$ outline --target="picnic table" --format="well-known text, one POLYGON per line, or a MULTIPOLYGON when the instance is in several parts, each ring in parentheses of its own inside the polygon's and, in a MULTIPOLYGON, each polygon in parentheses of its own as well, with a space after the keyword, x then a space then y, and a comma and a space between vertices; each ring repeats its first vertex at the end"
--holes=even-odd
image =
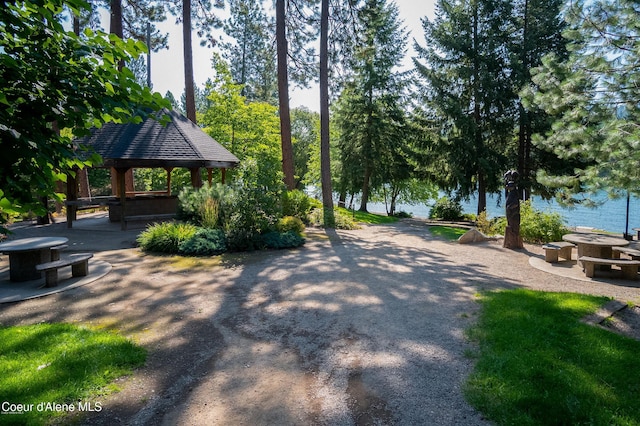
MULTIPOLYGON (((612 247, 620 247, 629 245, 629 241, 622 238, 607 235, 591 233, 574 233, 570 234, 566 234, 561 238, 564 240, 576 244, 578 259, 583 256, 604 259, 610 259, 613 257, 612 252, 612 247)), ((608 265, 601 265, 601 270, 606 270, 612 268, 608 265)))
POLYGON ((9 255, 10 269, 10 280, 19 282, 33 280, 41 278, 42 273, 36 269, 36 265, 52 260, 51 254, 52 248, 63 245, 69 241, 64 237, 31 237, 4 242, 0 244, 0 252, 9 255))

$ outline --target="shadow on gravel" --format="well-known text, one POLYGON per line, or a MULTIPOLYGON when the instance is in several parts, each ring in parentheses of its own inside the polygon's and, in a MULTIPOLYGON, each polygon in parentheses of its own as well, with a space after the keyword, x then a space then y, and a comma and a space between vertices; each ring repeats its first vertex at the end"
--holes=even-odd
POLYGON ((238 423, 257 424, 483 424, 482 417, 465 402, 460 389, 473 363, 464 353, 471 348, 463 333, 473 322, 478 307, 473 298, 477 291, 518 286, 517 282, 489 274, 486 266, 464 257, 456 244, 430 243, 427 229, 382 226, 370 232, 312 231, 304 248, 288 251, 273 251, 223 256, 221 262, 188 269, 172 267, 167 257, 143 255, 136 249, 107 251, 99 255, 115 267, 101 282, 47 298, 4 306, 0 316, 2 325, 41 322, 80 322, 115 330, 132 337, 149 349, 148 363, 130 379, 124 379, 123 391, 103 400, 103 411, 87 415, 85 424, 188 424, 238 423))

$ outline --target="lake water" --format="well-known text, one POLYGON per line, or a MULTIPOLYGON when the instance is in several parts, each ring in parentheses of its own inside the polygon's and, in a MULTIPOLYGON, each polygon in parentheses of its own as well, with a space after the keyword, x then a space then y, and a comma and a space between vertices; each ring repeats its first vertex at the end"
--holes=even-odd
MULTIPOLYGON (((533 197, 532 202, 534 208, 546 212, 557 212, 562 216, 567 226, 572 227, 588 227, 618 233, 625 233, 626 209, 626 198, 614 199, 607 199, 606 194, 596 199, 605 203, 595 208, 590 208, 579 206, 572 208, 567 208, 560 206, 554 201, 547 201, 533 197)), ((505 215, 504 202, 504 197, 502 197, 500 205, 498 205, 499 196, 495 195, 487 195, 487 214, 491 218, 505 215)), ((634 234, 631 228, 640 227, 640 202, 639 198, 631 197, 629 211, 629 233, 634 234)), ((428 218, 430 207, 426 205, 399 205, 396 210, 410 212, 416 217, 428 218)), ((462 204, 464 213, 477 213, 477 200, 474 198, 462 204)), ((385 206, 381 203, 369 203, 368 209, 372 212, 385 212, 385 206)))

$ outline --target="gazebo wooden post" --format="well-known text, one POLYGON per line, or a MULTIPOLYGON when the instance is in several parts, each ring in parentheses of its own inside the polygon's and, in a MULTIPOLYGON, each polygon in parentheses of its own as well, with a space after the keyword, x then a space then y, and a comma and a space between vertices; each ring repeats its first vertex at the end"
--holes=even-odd
POLYGON ((210 168, 207 168, 208 185, 211 187, 212 183, 212 168, 208 167, 210 168))
POLYGON ((165 171, 167 172, 167 195, 170 196, 171 194, 171 175, 173 168, 171 167, 165 167, 165 171))
POLYGON ((221 168, 221 183, 224 184, 226 183, 226 168, 221 168))
POLYGON ((198 168, 190 168, 191 176, 191 181, 192 185, 194 188, 198 188, 202 187, 202 179, 200 175, 200 169, 198 168))
POLYGON ((126 215, 126 174, 129 169, 127 168, 116 168, 117 188, 120 201, 120 212, 121 230, 126 230, 126 223, 125 219, 126 215))
MULTIPOLYGON (((77 201, 77 182, 76 177, 77 169, 75 169, 67 175, 66 192, 67 197, 67 201, 77 201)), ((76 206, 71 204, 67 204, 66 212, 67 222, 67 228, 72 228, 73 220, 77 220, 76 213, 76 206)))

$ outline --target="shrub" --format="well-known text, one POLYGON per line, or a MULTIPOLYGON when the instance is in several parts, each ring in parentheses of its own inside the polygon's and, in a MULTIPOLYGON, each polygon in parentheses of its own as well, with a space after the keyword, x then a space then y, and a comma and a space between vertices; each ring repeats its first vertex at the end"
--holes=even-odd
POLYGON ((292 231, 288 231, 286 232, 268 232, 262 236, 263 241, 266 248, 279 249, 289 248, 293 248, 301 246, 305 243, 305 239, 298 234, 292 231))
POLYGON ((297 217, 289 216, 280 219, 275 227, 277 231, 282 233, 290 231, 300 235, 304 232, 305 226, 303 222, 297 217))
POLYGON ((273 181, 267 178, 254 161, 247 160, 240 166, 238 180, 234 186, 233 196, 231 200, 232 213, 222 227, 226 233, 228 247, 232 250, 242 251, 262 248, 263 244, 261 234, 274 229, 278 219, 281 215, 282 207, 280 203, 283 184, 281 180, 273 181))
POLYGON ((529 200, 521 203, 521 235, 524 241, 531 243, 544 243, 554 241, 561 241, 562 236, 569 232, 565 225, 563 220, 560 214, 551 212, 543 212, 534 208, 529 200))
POLYGON ((308 220, 308 215, 309 213, 316 203, 313 202, 316 201, 302 191, 297 190, 283 192, 282 201, 283 216, 293 216, 298 218, 304 222, 308 220))
MULTIPOLYGON (((524 241, 530 243, 537 244, 561 240, 562 236, 568 232, 561 215, 557 213, 543 212, 534 208, 529 200, 520 203, 520 212, 521 216, 520 227, 520 234, 524 241)), ((504 234, 507 224, 506 218, 502 217, 491 220, 487 220, 485 211, 478 216, 477 226, 479 230, 484 233, 490 235, 504 234)))
POLYGON ((207 185, 197 189, 191 188, 186 188, 181 191, 178 196, 178 218, 182 220, 187 221, 209 228, 213 228, 221 226, 227 221, 232 212, 233 189, 228 186, 220 184, 216 184, 211 186, 207 185))
POLYGON ((238 228, 231 228, 225 233, 228 250, 233 251, 247 251, 258 250, 264 248, 264 243, 261 235, 253 230, 238 228))
POLYGON ((393 214, 394 217, 399 218, 411 218, 414 216, 410 213, 402 211, 398 211, 393 214))
POLYGON ((486 235, 500 235, 504 233, 506 226, 506 217, 501 217, 490 219, 488 219, 486 211, 483 211, 477 216, 476 225, 479 231, 486 235))
POLYGON ((429 216, 430 219, 455 220, 459 220, 462 216, 462 207, 459 201, 450 199, 446 197, 442 197, 438 199, 430 211, 429 216))
MULTIPOLYGON (((350 215, 344 214, 337 209, 334 210, 335 225, 336 229, 343 229, 347 230, 360 229, 360 227, 353 219, 350 215)), ((309 215, 309 220, 311 224, 315 226, 324 227, 324 212, 322 208, 318 208, 311 211, 309 215)))
POLYGON ((192 237, 187 240, 180 243, 178 248, 178 252, 183 255, 192 256, 208 256, 220 254, 227 251, 226 240, 224 232, 219 229, 199 228, 192 237))
POLYGON ((144 251, 167 253, 178 253, 180 244, 188 240, 194 236, 197 230, 196 226, 192 224, 177 222, 166 222, 164 223, 157 223, 150 226, 138 236, 137 241, 144 251))

